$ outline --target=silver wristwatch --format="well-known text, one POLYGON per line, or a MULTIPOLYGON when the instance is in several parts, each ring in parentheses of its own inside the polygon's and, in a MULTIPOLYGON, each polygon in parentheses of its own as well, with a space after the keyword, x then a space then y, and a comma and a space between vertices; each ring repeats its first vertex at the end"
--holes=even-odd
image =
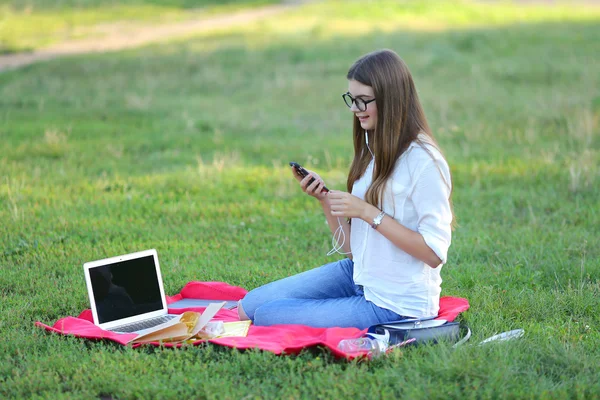
POLYGON ((371 222, 371 226, 373 229, 377 229, 377 228, 381 223, 385 215, 386 215, 385 212, 381 211, 373 220, 372 224, 371 222))

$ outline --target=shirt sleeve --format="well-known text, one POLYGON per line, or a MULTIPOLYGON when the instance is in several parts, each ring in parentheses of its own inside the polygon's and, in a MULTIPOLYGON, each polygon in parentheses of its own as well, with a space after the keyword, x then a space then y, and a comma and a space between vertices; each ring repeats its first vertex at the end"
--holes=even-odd
POLYGON ((443 158, 434 159, 428 156, 429 159, 417 179, 411 196, 414 204, 418 219, 417 230, 423 237, 426 243, 442 261, 441 265, 446 263, 448 250, 451 243, 451 233, 452 213, 449 199, 451 191, 451 180, 448 165, 443 158))

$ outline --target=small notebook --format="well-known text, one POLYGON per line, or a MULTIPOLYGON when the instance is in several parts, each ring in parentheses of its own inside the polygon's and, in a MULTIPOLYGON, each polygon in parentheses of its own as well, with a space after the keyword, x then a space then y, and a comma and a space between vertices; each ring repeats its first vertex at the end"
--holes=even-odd
POLYGON ((206 307, 212 303, 219 303, 225 301, 223 308, 228 309, 232 309, 237 307, 238 300, 216 300, 196 299, 186 298, 167 305, 169 309, 177 309, 199 307, 206 307))

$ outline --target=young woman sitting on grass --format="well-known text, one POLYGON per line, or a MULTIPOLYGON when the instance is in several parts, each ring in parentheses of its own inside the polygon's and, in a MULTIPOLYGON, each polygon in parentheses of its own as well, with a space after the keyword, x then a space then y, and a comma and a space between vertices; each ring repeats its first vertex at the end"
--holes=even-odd
POLYGON ((324 181, 314 172, 303 178, 292 168, 304 192, 320 201, 332 234, 342 228, 345 239, 343 249, 348 257, 299 274, 276 281, 250 291, 239 303, 238 311, 241 319, 251 319, 255 325, 299 324, 317 327, 355 327, 363 329, 375 324, 407 318, 437 316, 442 281, 439 271, 446 260, 451 240, 451 227, 453 216, 450 199, 451 183, 449 168, 432 136, 408 68, 396 53, 388 49, 365 55, 354 63, 347 74, 348 90, 343 99, 354 115, 353 141, 354 157, 347 180, 347 191, 323 191, 324 181))

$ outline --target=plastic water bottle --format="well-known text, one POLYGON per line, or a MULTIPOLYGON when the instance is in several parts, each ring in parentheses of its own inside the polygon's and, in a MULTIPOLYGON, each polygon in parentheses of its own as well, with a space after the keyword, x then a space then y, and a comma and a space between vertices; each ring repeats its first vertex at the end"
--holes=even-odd
POLYGON ((377 357, 385 353, 388 347, 388 343, 380 338, 375 338, 370 335, 364 337, 351 339, 345 339, 339 342, 338 347, 339 350, 348 354, 362 353, 366 352, 373 357, 377 357))

